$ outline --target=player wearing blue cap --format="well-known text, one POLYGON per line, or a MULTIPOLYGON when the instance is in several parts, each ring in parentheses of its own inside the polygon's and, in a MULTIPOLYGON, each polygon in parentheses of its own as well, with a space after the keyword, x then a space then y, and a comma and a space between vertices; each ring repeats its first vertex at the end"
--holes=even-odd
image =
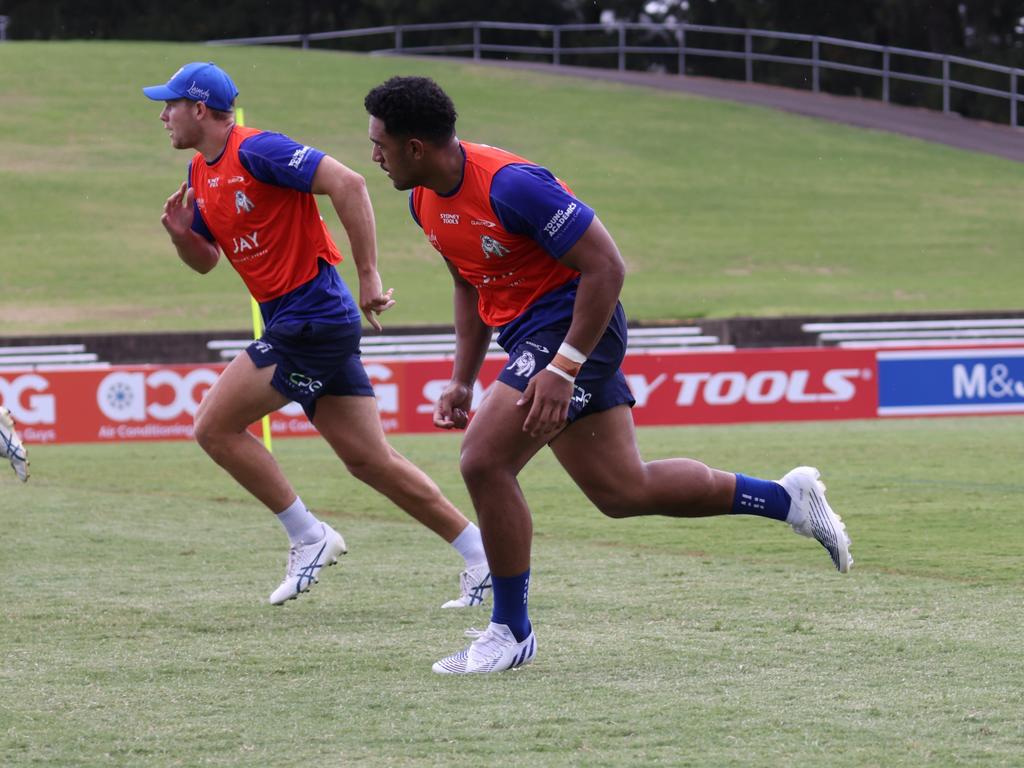
POLYGON ((291 400, 297 402, 354 476, 373 487, 456 548, 467 564, 460 577, 461 594, 444 607, 479 605, 490 591, 489 572, 478 530, 443 495, 435 483, 385 441, 372 388, 359 356, 360 310, 378 331, 381 326, 376 316, 394 304, 390 290, 384 293, 377 269, 374 216, 363 178, 323 152, 280 135, 236 125, 232 113, 238 91, 228 74, 210 62, 193 62, 179 69, 166 84, 142 89, 150 99, 167 102, 161 114, 174 148, 195 150, 187 180, 166 202, 161 220, 183 263, 205 274, 225 255, 259 304, 266 332, 231 362, 202 401, 195 418, 195 437, 203 449, 245 488, 277 515, 292 542, 285 578, 269 599, 279 605, 311 588, 323 566, 332 564, 347 550, 342 536, 310 511, 296 493, 272 455, 246 428, 291 400), (318 211, 315 194, 328 195, 347 234, 359 278, 358 305, 334 267, 342 257, 318 211))
POLYGON ((799 466, 777 482, 714 469, 685 457, 645 463, 639 454, 631 411, 634 402, 620 367, 626 350, 627 325, 619 297, 626 270, 617 246, 593 210, 548 170, 502 149, 460 140, 455 134, 456 111, 448 95, 429 77, 395 77, 371 91, 365 99, 373 157, 398 190, 410 190, 411 213, 453 276, 456 340, 452 377, 436 404, 433 423, 442 429, 467 428, 460 455, 460 467, 479 519, 493 578, 493 607, 490 624, 469 647, 436 661, 433 671, 444 674, 489 673, 519 667, 535 658, 536 640, 528 612, 532 520, 517 475, 545 444, 596 507, 612 518, 652 515, 688 517, 749 513, 789 523, 797 533, 819 540, 841 573, 851 567, 850 543, 841 520, 827 505, 817 469, 799 466), (510 359, 466 428, 473 387, 494 327, 510 359))

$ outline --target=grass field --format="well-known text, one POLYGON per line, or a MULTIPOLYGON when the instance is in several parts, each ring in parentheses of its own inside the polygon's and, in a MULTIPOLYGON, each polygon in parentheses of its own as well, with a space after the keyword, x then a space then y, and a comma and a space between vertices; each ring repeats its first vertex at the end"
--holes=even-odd
MULTIPOLYGON (((633 320, 780 314, 1012 309, 1019 306, 1024 264, 1019 257, 1019 201, 1024 193, 1024 168, 1009 161, 751 107, 644 89, 443 61, 371 57, 275 48, 219 48, 167 44, 10 42, 0 47, 0 191, 0 278, 4 292, 0 334, 245 328, 250 315, 241 283, 225 263, 203 278, 179 264, 158 222, 163 201, 183 178, 189 154, 172 150, 157 116, 161 106, 142 97, 140 87, 165 80, 184 61, 214 58, 234 75, 249 122, 323 148, 367 176, 377 213, 384 283, 396 287, 399 304, 385 319, 392 325, 450 322, 450 278, 408 215, 406 200, 370 161, 363 95, 393 73, 428 73, 450 90, 461 111, 460 136, 505 147, 551 167, 596 209, 616 237, 630 268, 623 300, 633 320)), ((345 249, 334 211, 324 213, 345 249)), ((345 264, 341 273, 352 283, 352 265, 345 264)))
MULTIPOLYGON (((1024 574, 1020 417, 642 430, 641 443, 648 458, 686 453, 718 466, 777 476, 799 462, 818 462, 853 536, 856 566, 846 578, 835 573, 823 549, 777 524, 754 518, 610 521, 593 510, 545 454, 523 476, 536 521, 532 602, 539 643, 538 659, 518 672, 472 679, 441 678, 430 671, 431 661, 463 644, 462 629, 486 622, 486 612, 442 612, 437 606, 454 593, 458 559, 447 547, 347 476, 319 440, 277 441, 277 454, 305 498, 346 535, 351 551, 309 595, 278 610, 264 602, 284 571, 284 533, 190 443, 34 448, 32 481, 24 487, 0 472, 4 605, 0 631, 0 764, 6 766, 274 766, 293 765, 460 766, 514 763, 526 766, 1020 766, 1024 761, 1024 675, 1020 663, 1020 598, 1024 574)), ((456 436, 396 437, 395 442, 465 507, 466 497, 455 468, 456 436)))

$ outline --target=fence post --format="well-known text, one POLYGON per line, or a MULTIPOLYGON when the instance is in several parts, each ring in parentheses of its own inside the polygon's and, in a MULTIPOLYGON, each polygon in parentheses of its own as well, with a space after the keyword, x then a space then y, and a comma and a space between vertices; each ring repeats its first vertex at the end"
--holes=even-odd
POLYGON ((678 49, 678 76, 685 76, 686 60, 686 32, 685 28, 681 28, 677 31, 679 48, 678 49))
POLYGON ((890 102, 890 52, 887 45, 883 50, 882 90, 882 99, 884 103, 890 102))
POLYGON ((749 29, 745 33, 745 76, 747 82, 752 82, 753 78, 753 73, 752 69, 753 65, 752 56, 752 35, 749 29))
POLYGON ((817 94, 820 90, 820 45, 818 37, 814 36, 812 40, 812 90, 817 94))
POLYGON ((552 54, 553 58, 553 63, 556 67, 561 64, 560 58, 561 38, 561 27, 554 27, 552 45, 553 50, 552 54))
POLYGON ((949 75, 950 69, 948 56, 943 56, 942 63, 942 77, 943 99, 943 112, 947 114, 950 112, 950 94, 949 75))
POLYGON ((1018 71, 1014 69, 1011 73, 1010 86, 1011 95, 1010 100, 1011 111, 1010 120, 1011 126, 1015 128, 1018 126, 1018 71))
POLYGON ((625 64, 626 29, 624 23, 620 23, 618 31, 618 71, 624 71, 626 67, 625 64))
POLYGON ((403 49, 403 30, 401 26, 395 26, 395 37, 394 42, 396 51, 401 53, 403 49))
POLYGON ((473 59, 478 61, 481 57, 480 44, 481 35, 480 34, 480 26, 478 22, 473 23, 473 59))

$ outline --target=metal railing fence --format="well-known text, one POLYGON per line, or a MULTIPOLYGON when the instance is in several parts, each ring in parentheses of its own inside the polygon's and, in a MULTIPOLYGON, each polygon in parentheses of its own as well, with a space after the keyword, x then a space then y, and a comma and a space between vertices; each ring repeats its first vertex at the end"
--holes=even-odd
POLYGON ((211 40, 210 45, 297 44, 307 49, 313 43, 341 40, 358 40, 369 46, 367 52, 377 54, 429 54, 466 55, 478 60, 494 55, 540 57, 557 66, 565 64, 566 60, 599 57, 615 61, 620 72, 626 70, 631 56, 659 56, 673 59, 675 72, 685 77, 688 60, 695 58, 724 59, 742 62, 745 81, 755 81, 755 64, 790 65, 807 69, 811 91, 822 91, 822 72, 843 72, 880 79, 882 101, 891 102, 893 82, 913 83, 941 89, 942 111, 951 113, 951 94, 959 91, 1007 100, 1010 125, 1017 127, 1020 97, 1017 85, 1024 70, 961 57, 859 42, 832 37, 741 28, 682 24, 627 23, 555 25, 478 21, 462 22, 395 25, 314 33, 211 40), (423 44, 416 39, 435 32, 460 34, 464 41, 423 44), (533 37, 534 45, 494 41, 495 35, 508 37, 508 33, 527 33, 533 37), (805 55, 775 52, 781 43, 803 49, 805 55), (848 60, 865 54, 874 59, 874 66, 848 60), (986 84, 959 79, 957 73, 991 81, 986 84), (722 47, 708 47, 705 37, 725 40, 722 47), (573 44, 573 38, 583 37, 586 44, 573 44), (694 46, 694 37, 702 39, 694 46), (991 83, 993 76, 1001 83, 991 83))

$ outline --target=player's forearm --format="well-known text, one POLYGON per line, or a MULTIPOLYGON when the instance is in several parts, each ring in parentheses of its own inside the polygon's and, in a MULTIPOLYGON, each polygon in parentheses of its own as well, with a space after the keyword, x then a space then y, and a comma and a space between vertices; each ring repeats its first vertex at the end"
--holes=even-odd
POLYGON ((198 273, 205 274, 212 270, 216 265, 219 259, 219 250, 215 245, 193 231, 189 230, 180 236, 172 236, 171 240, 181 261, 198 273))
POLYGON ((364 179, 360 174, 345 169, 335 177, 329 192, 332 203, 349 240, 351 255, 359 275, 369 275, 377 272, 377 255, 375 217, 364 179))
POLYGON ((576 296, 571 324, 564 341, 584 354, 589 356, 607 328, 617 305, 624 280, 624 271, 608 269, 603 271, 582 274, 576 296))
POLYGON ((454 313, 456 337, 456 347, 453 368, 452 379, 471 387, 478 375, 490 344, 492 329, 481 320, 477 310, 477 293, 469 284, 456 282, 454 297, 454 313))

